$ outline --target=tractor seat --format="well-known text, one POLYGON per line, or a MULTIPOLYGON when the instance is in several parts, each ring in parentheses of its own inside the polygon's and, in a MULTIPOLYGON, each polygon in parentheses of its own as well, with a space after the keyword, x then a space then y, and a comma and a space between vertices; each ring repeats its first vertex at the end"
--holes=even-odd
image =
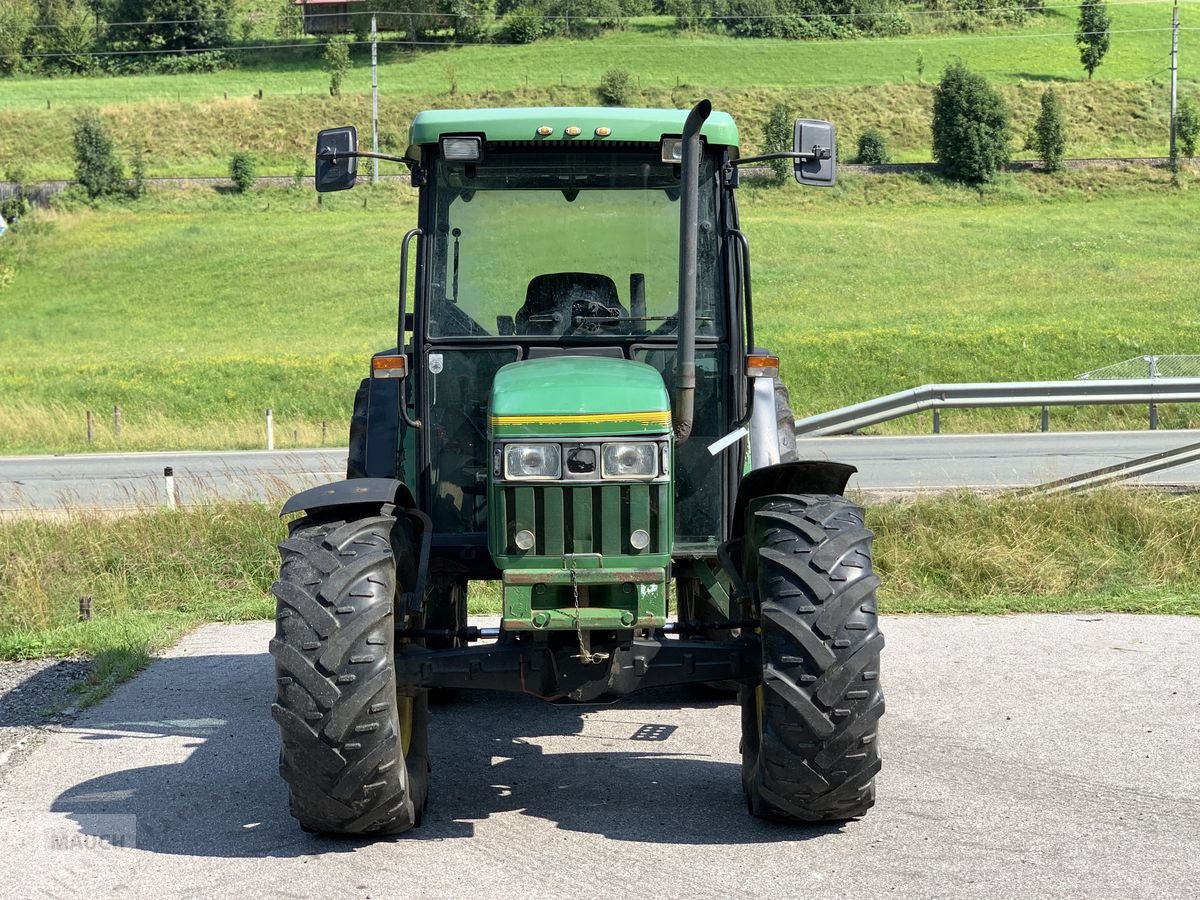
POLYGON ((627 317, 627 312, 620 304, 615 283, 609 276, 595 273, 566 272, 536 275, 528 284, 525 303, 517 312, 515 318, 515 330, 517 334, 551 335, 564 333, 572 329, 572 321, 575 316, 595 316, 612 315, 627 317))

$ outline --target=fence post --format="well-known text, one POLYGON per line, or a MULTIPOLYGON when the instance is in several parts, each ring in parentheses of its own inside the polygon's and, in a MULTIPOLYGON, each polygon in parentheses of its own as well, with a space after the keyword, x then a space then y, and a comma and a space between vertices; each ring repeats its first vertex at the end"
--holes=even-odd
MULTIPOLYGON (((1157 368, 1158 356, 1152 355, 1144 357, 1148 364, 1148 372, 1149 378, 1153 379, 1159 377, 1158 366, 1157 368)), ((1149 426, 1150 430, 1157 430, 1158 426, 1158 412, 1156 403, 1151 402, 1149 406, 1149 426)))
POLYGON ((122 410, 120 405, 115 405, 113 412, 113 423, 114 435, 116 438, 120 438, 122 433, 122 410))
POLYGON ((266 441, 266 450, 274 450, 273 423, 273 412, 272 408, 267 408, 265 413, 266 441))
POLYGON ((1041 411, 1041 430, 1043 433, 1048 432, 1049 424, 1049 410, 1048 406, 1042 406, 1041 411))
POLYGON ((941 430, 941 423, 940 410, 935 408, 932 413, 932 422, 933 420, 932 430, 934 434, 940 434, 941 430))
POLYGON ((321 426, 321 446, 325 446, 326 442, 327 430, 327 423, 324 421, 322 421, 321 426))
POLYGON ((86 422, 87 442, 90 447, 94 442, 94 413, 90 410, 86 410, 86 422))

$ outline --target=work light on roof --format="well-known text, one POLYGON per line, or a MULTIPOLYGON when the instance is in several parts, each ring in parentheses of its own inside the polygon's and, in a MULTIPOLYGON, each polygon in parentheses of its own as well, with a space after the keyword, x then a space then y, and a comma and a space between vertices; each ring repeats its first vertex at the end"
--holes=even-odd
POLYGON ((683 148, 683 142, 681 138, 672 138, 668 137, 662 139, 661 146, 661 158, 662 162, 670 164, 678 164, 682 162, 683 148))
POLYGON ((441 149, 443 157, 448 160, 467 162, 479 162, 482 157, 482 140, 476 136, 468 137, 442 137, 441 142, 441 149))

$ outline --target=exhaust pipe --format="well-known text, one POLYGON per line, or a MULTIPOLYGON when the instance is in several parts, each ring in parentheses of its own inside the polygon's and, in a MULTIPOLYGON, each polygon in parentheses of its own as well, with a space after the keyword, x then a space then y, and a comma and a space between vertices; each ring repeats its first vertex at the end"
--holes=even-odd
POLYGON ((676 410, 674 428, 676 439, 680 444, 687 440, 693 427, 696 377, 695 354, 698 252, 699 165, 701 154, 700 131, 712 110, 711 102, 706 99, 696 104, 685 120, 682 138, 679 269, 679 291, 676 410))

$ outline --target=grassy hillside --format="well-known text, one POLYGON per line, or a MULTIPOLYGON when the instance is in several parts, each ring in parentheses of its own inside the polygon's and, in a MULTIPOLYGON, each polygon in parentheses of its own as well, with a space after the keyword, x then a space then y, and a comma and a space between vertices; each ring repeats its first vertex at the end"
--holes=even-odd
MULTIPOLYGON (((853 41, 748 40, 677 32, 660 23, 648 23, 587 40, 554 39, 527 46, 480 45, 415 51, 387 47, 380 72, 382 129, 395 149, 402 150, 410 117, 423 107, 595 103, 595 87, 603 71, 619 64, 637 75, 636 105, 685 106, 705 95, 738 117, 748 148, 755 149, 767 108, 784 101, 799 114, 827 117, 838 123, 846 150, 865 127, 881 127, 891 138, 897 160, 928 160, 930 91, 944 65, 956 57, 1001 83, 1015 115, 1018 151, 1036 115, 1037 98, 1048 82, 1061 83, 1074 155, 1165 155, 1170 9, 1166 3, 1113 5, 1112 48, 1092 83, 1085 80, 1073 39, 1075 7, 1050 10, 1022 29, 853 41), (924 74, 918 76, 917 57, 923 58, 924 74)), ((183 76, 5 79, 0 86, 0 169, 18 160, 34 178, 68 177, 72 168, 69 140, 72 114, 83 104, 101 106, 123 150, 144 143, 151 175, 225 174, 233 147, 257 153, 263 173, 288 174, 309 163, 313 133, 322 126, 352 121, 369 134, 369 69, 360 57, 340 99, 331 98, 315 47, 280 51, 231 71, 183 76)), ((1198 92, 1187 66, 1182 70, 1184 96, 1198 92)), ((1193 4, 1182 11, 1185 27, 1194 13, 1193 4)), ((1181 37, 1185 60, 1191 31, 1181 37)))
MULTIPOLYGON (((258 446, 262 408, 274 407, 281 445, 317 443, 323 420, 340 440, 355 387, 371 351, 386 345, 394 326, 395 260, 399 236, 416 218, 410 188, 386 186, 318 199, 307 190, 273 190, 242 197, 193 190, 156 196, 137 206, 57 213, 4 240, 0 260, 9 286, 0 290, 0 452, 84 450, 84 409, 101 412, 98 448, 258 446), (104 415, 116 403, 125 409, 122 442, 112 439, 104 415)), ((983 193, 911 176, 847 177, 833 191, 743 188, 743 223, 754 245, 756 320, 761 342, 780 351, 798 413, 812 413, 927 382, 1063 378, 1142 353, 1196 353, 1195 259, 1200 258, 1200 181, 1186 174, 1176 188, 1161 170, 1136 170, 1008 177, 983 193)), ((1143 422, 1144 410, 1056 410, 1055 427, 1143 422)), ((951 429, 1031 427, 1035 412, 999 412, 947 415, 951 429)), ((1195 424, 1189 410, 1163 409, 1164 428, 1195 424)))

